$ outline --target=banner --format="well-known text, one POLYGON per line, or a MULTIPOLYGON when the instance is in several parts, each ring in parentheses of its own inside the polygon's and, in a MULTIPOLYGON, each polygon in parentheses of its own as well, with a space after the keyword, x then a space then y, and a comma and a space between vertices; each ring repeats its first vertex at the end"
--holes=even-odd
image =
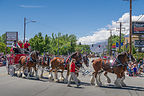
POLYGON ((135 35, 143 35, 144 33, 144 22, 132 22, 132 34, 135 35))

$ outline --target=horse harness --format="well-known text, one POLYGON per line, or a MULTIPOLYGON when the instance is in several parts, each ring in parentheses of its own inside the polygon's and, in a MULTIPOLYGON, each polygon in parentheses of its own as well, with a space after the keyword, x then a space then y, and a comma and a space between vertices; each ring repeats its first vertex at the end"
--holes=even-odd
POLYGON ((114 72, 113 68, 116 67, 123 66, 123 67, 127 66, 127 63, 122 64, 120 60, 118 58, 117 56, 116 59, 115 58, 113 62, 109 62, 109 60, 106 60, 106 64, 103 59, 102 64, 102 68, 106 70, 108 69, 104 67, 107 65, 108 65, 108 68, 109 66, 111 70, 112 68, 112 73, 114 73, 114 72))

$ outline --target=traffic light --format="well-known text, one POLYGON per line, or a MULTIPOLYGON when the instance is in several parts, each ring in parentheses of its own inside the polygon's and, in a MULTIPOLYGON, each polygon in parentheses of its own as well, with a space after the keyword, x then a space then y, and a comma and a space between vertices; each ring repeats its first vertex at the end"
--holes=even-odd
POLYGON ((79 45, 81 45, 81 42, 79 42, 79 45))
POLYGON ((102 45, 97 46, 100 48, 101 46, 102 45))
POLYGON ((92 46, 93 48, 93 43, 92 46))

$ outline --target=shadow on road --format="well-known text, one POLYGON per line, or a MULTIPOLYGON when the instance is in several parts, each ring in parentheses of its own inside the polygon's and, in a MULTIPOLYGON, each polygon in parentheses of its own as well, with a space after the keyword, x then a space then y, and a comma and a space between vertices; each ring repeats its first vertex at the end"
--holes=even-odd
POLYGON ((128 86, 120 88, 113 85, 108 85, 110 86, 101 86, 101 88, 107 88, 116 89, 129 90, 142 91, 144 91, 144 87, 140 87, 132 86, 128 86))

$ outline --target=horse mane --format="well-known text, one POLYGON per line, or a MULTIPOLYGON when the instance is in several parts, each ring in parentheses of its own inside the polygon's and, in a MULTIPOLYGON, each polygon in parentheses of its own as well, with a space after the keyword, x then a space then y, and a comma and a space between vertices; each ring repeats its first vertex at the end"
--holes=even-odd
POLYGON ((117 58, 120 60, 122 58, 127 54, 127 52, 123 52, 119 54, 117 58))

